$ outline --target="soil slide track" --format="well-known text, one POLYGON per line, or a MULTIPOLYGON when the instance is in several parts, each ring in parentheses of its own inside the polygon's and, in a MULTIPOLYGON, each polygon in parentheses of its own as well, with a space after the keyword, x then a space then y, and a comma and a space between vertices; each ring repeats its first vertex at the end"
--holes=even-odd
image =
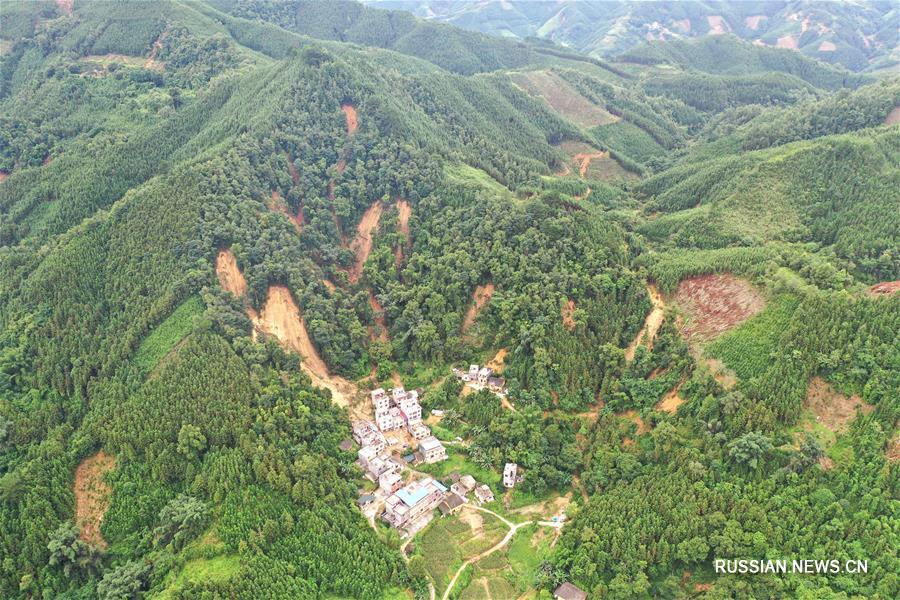
POLYGON ((689 317, 681 330, 688 340, 694 342, 710 341, 719 335, 733 328, 764 309, 765 302, 760 293, 747 281, 727 273, 723 274, 709 274, 685 279, 679 285, 674 298, 689 317))
POLYGON ((269 288, 265 305, 259 314, 249 308, 248 314, 256 327, 264 333, 275 337, 283 346, 300 354, 302 358, 301 368, 311 377, 314 384, 329 389, 332 393, 334 402, 341 406, 350 406, 358 394, 358 390, 354 384, 343 378, 329 374, 327 367, 313 344, 299 310, 288 288, 282 285, 274 285, 269 288))
POLYGON ((221 287, 235 296, 240 297, 246 293, 247 287, 246 281, 236 262, 235 256, 230 249, 224 249, 219 251, 216 261, 216 271, 221 287))
POLYGON ((633 360, 638 346, 642 343, 646 343, 647 347, 652 350, 653 346, 653 341, 663 321, 664 317, 665 304, 662 296, 654 284, 647 284, 647 291, 651 298, 652 308, 646 318, 643 326, 629 346, 626 348, 625 357, 628 362, 633 360))
POLYGON ((73 11, 74 4, 74 0, 56 0, 56 4, 62 13, 66 15, 71 15, 73 11))
POLYGON ((411 240, 410 235, 409 222, 412 212, 412 207, 408 200, 402 199, 397 199, 396 204, 398 215, 398 220, 399 230, 406 242, 398 244, 394 250, 395 262, 399 270, 404 260, 404 246, 411 247, 411 240))
POLYGON ((360 278, 362 274, 364 265, 370 254, 373 243, 372 234, 377 227, 384 208, 382 202, 376 200, 364 213, 357 227, 357 232, 355 238, 350 244, 350 248, 353 252, 355 256, 355 262, 349 273, 349 279, 351 284, 355 284, 360 278))
POLYGON ((374 313, 374 321, 380 330, 377 336, 374 330, 370 330, 370 338, 372 341, 379 340, 385 342, 389 342, 388 330, 384 316, 384 309, 377 300, 370 287, 368 290, 368 297, 370 306, 374 313))
POLYGON ((3 182, 9 175, 10 174, 5 171, 0 171, 0 182, 3 182))
POLYGON ((836 433, 842 433, 846 431, 851 420, 855 417, 858 409, 864 414, 870 414, 875 408, 866 403, 858 396, 854 395, 847 397, 833 389, 822 377, 814 377, 810 381, 804 406, 816 416, 816 421, 836 433))
POLYGON ((104 549, 108 546, 100 531, 100 527, 105 513, 109 505, 110 487, 104 480, 106 474, 115 468, 116 460, 114 456, 106 454, 103 450, 82 460, 75 471, 74 482, 75 508, 75 522, 80 528, 80 538, 92 545, 104 549))
POLYGON ((347 134, 352 135, 357 131, 358 127, 357 109, 354 105, 347 103, 343 103, 340 108, 344 112, 346 124, 347 134))
POLYGON ((874 297, 890 295, 895 293, 900 292, 900 281, 894 281, 890 282, 884 282, 874 285, 869 288, 869 295, 874 297))
POLYGON ((887 116, 884 122, 885 125, 892 125, 900 123, 900 106, 899 106, 892 109, 891 111, 887 116))
POLYGON ((574 319, 574 314, 576 307, 574 301, 569 298, 567 302, 562 308, 561 311, 562 321, 565 328, 569 331, 574 331, 577 325, 574 319))
POLYGON ((660 411, 672 413, 676 412, 679 406, 684 403, 685 400, 681 397, 679 392, 685 381, 681 381, 676 387, 665 395, 657 405, 656 409, 660 411))
POLYGON ((486 284, 477 286, 472 296, 472 301, 464 318, 462 326, 462 332, 465 333, 473 325, 476 318, 479 313, 489 302, 493 294, 495 288, 493 283, 490 282, 486 284))

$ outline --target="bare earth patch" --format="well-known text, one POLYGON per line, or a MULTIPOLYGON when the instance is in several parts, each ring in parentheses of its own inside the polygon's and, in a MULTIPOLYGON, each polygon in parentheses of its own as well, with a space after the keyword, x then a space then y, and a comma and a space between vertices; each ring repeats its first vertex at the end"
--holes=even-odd
MULTIPOLYGON (((609 152, 599 150, 587 144, 579 142, 567 141, 556 146, 571 160, 571 167, 574 167, 582 178, 606 180, 625 178, 636 179, 636 175, 624 169, 615 159, 611 157, 609 152)), ((558 175, 563 176, 572 173, 570 165, 566 164, 563 169, 558 175)))
POLYGON ((333 400, 337 405, 350 407, 352 412, 356 410, 365 410, 357 401, 360 392, 353 383, 339 376, 329 374, 327 367, 319 355, 309 335, 304 321, 290 292, 285 286, 277 285, 269 287, 266 303, 259 315, 252 309, 248 309, 248 315, 256 328, 268 335, 275 337, 283 347, 294 351, 301 355, 302 359, 301 367, 310 377, 315 385, 329 389, 332 393, 333 400))
POLYGON ((681 382, 672 390, 663 397, 656 407, 659 411, 672 413, 676 412, 679 406, 684 403, 684 399, 680 395, 680 389, 683 382, 681 382))
POLYGON ((378 329, 377 333, 374 329, 370 331, 370 339, 374 341, 377 339, 384 342, 388 342, 389 341, 386 323, 384 316, 384 310, 375 297, 371 289, 368 289, 368 295, 369 303, 374 313, 374 319, 378 329))
POLYGON ((275 212, 279 212, 287 217, 289 221, 293 224, 297 233, 301 233, 305 221, 302 206, 298 208, 296 215, 291 214, 287 205, 281 196, 279 190, 273 190, 270 199, 267 203, 268 208, 275 212))
POLYGON ((818 50, 820 52, 833 52, 837 50, 837 46, 833 43, 829 41, 824 41, 819 45, 818 50))
POLYGON ((399 231, 402 235, 405 241, 397 245, 394 251, 396 264, 399 269, 403 262, 404 245, 409 246, 411 240, 410 237, 409 220, 412 213, 412 207, 408 200, 402 199, 397 199, 396 204, 398 215, 398 219, 399 231))
POLYGON ((722 35, 731 31, 731 28, 722 16, 716 15, 710 15, 706 17, 710 29, 709 31, 709 35, 722 35))
POLYGON ((814 377, 810 382, 804 406, 816 416, 816 422, 823 425, 835 433, 845 432, 850 421, 855 417, 858 409, 864 414, 870 414, 875 408, 863 402, 861 398, 855 395, 848 397, 841 394, 835 390, 821 377, 814 377))
POLYGON ((540 72, 516 73, 512 75, 514 82, 528 93, 541 98, 556 112, 580 126, 591 127, 615 122, 619 119, 603 108, 592 103, 558 75, 550 71, 538 71, 540 72))
POLYGON ((67 15, 71 15, 73 11, 74 0, 56 0, 56 4, 59 9, 63 13, 67 15))
POLYGON ((637 425, 637 430, 636 434, 639 435, 646 433, 649 429, 635 410, 631 409, 617 414, 618 417, 623 418, 629 420, 633 422, 637 425))
POLYGON ((104 480, 104 476, 116 466, 116 458, 101 451, 82 460, 75 472, 74 492, 76 505, 75 510, 75 520, 80 529, 80 538, 92 545, 105 549, 107 545, 100 531, 100 527, 105 513, 109 505, 110 487, 104 480))
POLYGON ((221 287, 235 296, 240 297, 246 293, 247 287, 246 281, 236 262, 234 255, 230 249, 224 249, 219 251, 216 262, 216 271, 221 287))
POLYGON ((761 21, 768 19, 768 17, 764 15, 755 15, 753 16, 749 16, 745 18, 745 25, 750 29, 754 31, 758 29, 761 21))
POLYGON ((798 41, 795 35, 787 35, 782 37, 778 38, 776 45, 777 48, 794 49, 798 49, 798 41))
POLYGON ((895 432, 888 444, 885 452, 887 460, 894 462, 900 460, 900 432, 895 432))
POLYGON ((502 347, 491 360, 485 365, 496 373, 502 373, 505 367, 505 359, 508 354, 508 349, 502 347))
POLYGON ((895 124, 900 123, 900 106, 898 106, 891 110, 891 111, 887 116, 884 123, 886 125, 891 125, 895 124))
POLYGON ((364 213, 357 227, 357 233, 349 248, 353 251, 356 258, 353 266, 349 274, 349 279, 351 283, 356 283, 361 276, 364 264, 368 258, 373 245, 372 234, 377 227, 383 210, 383 204, 379 201, 375 201, 364 213))
POLYGON ((0 182, 3 182, 9 175, 10 174, 5 171, 0 171, 0 182))
POLYGON ((729 330, 761 311, 765 303, 759 292, 747 281, 728 274, 708 274, 683 280, 679 285, 675 298, 688 317, 681 331, 690 342, 703 342, 708 341, 729 330))
POLYGON ((576 307, 573 300, 569 299, 566 304, 562 306, 561 313, 563 325, 568 330, 573 332, 576 327, 576 323, 573 316, 576 307))
POLYGON ((346 124, 347 134, 352 135, 358 130, 358 121, 356 108, 352 104, 346 103, 341 105, 341 110, 344 112, 346 124))
POLYGON ((733 388, 737 382, 736 374, 725 366, 724 362, 718 359, 708 358, 702 359, 709 369, 715 380, 726 390, 733 388))
POLYGON ((480 311, 487 305, 491 298, 495 288, 493 283, 477 286, 472 296, 472 302, 469 307, 465 316, 462 327, 462 332, 464 333, 471 327, 480 311))
POLYGON ((652 307, 651 311, 646 318, 643 326, 633 341, 626 349, 625 355, 626 361, 633 361, 637 347, 642 343, 646 343, 647 347, 652 350, 654 339, 663 321, 665 305, 662 296, 654 284, 648 284, 647 289, 651 299, 652 307))

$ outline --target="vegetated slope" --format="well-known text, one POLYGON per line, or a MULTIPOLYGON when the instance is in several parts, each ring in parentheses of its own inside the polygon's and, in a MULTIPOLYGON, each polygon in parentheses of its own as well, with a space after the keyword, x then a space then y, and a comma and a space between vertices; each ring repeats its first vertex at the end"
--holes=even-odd
POLYGON ((834 253, 848 271, 874 281, 897 279, 900 274, 900 263, 896 254, 900 224, 896 210, 900 180, 896 169, 899 133, 897 128, 878 128, 837 136, 828 136, 753 153, 727 156, 702 164, 690 163, 674 168, 646 181, 640 188, 641 193, 649 197, 648 209, 666 212, 640 227, 649 238, 683 248, 719 248, 738 245, 755 246, 774 241, 815 242, 826 253, 834 253))

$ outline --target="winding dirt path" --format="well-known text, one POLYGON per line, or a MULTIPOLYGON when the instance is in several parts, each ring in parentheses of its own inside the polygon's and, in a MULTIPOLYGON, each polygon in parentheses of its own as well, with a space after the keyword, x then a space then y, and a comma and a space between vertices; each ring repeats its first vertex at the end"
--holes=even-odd
POLYGON ((653 341, 663 321, 665 306, 662 296, 654 284, 648 284, 647 289, 653 305, 651 311, 646 318, 643 326, 633 341, 627 348, 625 354, 626 361, 631 362, 634 358, 637 347, 644 341, 651 350, 653 346, 653 341))

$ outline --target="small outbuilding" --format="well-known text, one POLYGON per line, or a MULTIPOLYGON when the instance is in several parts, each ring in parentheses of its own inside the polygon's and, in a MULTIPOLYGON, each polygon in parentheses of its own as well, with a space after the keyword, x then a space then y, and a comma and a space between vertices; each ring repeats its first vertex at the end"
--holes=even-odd
POLYGON ((558 600, 587 600, 587 593, 570 583, 566 582, 557 587, 554 593, 554 598, 558 600))

